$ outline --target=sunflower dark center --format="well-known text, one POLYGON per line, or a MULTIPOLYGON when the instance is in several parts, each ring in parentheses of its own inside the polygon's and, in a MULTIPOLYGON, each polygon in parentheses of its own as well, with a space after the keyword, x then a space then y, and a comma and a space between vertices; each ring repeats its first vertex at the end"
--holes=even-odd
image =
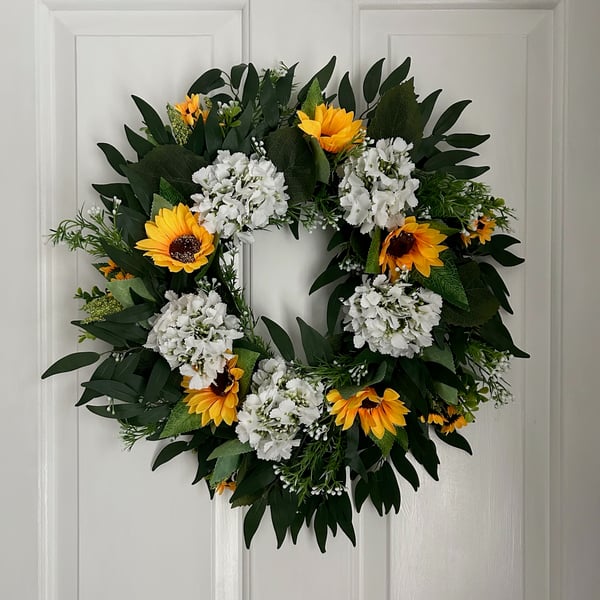
POLYGON ((486 224, 482 221, 480 219, 477 224, 477 230, 481 230, 484 229, 486 224))
POLYGON ((210 389, 217 395, 223 396, 227 388, 232 382, 232 380, 228 371, 224 371, 218 374, 214 382, 210 385, 210 389))
POLYGON ((361 404, 361 408, 372 409, 377 407, 378 405, 379 404, 369 399, 364 399, 361 404))
POLYGON ((391 240, 388 249, 388 254, 395 257, 401 257, 410 252, 415 242, 415 236, 407 232, 403 231, 391 240))
POLYGON ((196 253, 201 249, 201 244, 195 236, 187 234, 189 235, 183 235, 178 237, 172 241, 169 247, 169 253, 172 258, 183 263, 189 263, 194 262, 196 253))

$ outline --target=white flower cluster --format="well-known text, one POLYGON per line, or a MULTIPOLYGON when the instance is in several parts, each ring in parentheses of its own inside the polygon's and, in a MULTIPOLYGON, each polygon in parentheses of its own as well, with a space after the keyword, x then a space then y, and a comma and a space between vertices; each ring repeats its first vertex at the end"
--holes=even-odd
POLYGON ((225 239, 235 238, 249 243, 253 241, 252 230, 266 227, 274 217, 280 221, 285 217, 288 206, 284 175, 276 170, 275 164, 263 157, 249 157, 240 152, 219 151, 217 158, 212 164, 195 172, 192 177, 193 181, 202 187, 202 192, 191 196, 195 204, 190 210, 200 213, 205 228, 211 233, 216 233, 225 239))
POLYGON ((376 226, 387 229, 393 229, 402 225, 406 210, 417 206, 418 201, 414 193, 419 184, 419 180, 410 178, 415 166, 408 155, 413 144, 407 144, 401 137, 378 140, 374 146, 366 146, 360 155, 350 157, 344 167, 344 176, 339 185, 340 204, 344 211, 343 217, 349 224, 360 227, 361 233, 368 233, 376 226))
POLYGON ((233 340, 243 336, 238 318, 226 313, 227 307, 215 290, 184 294, 180 298, 172 291, 166 292, 167 304, 161 309, 161 314, 155 315, 145 346, 160 353, 167 361, 172 369, 178 367, 181 374, 190 378, 189 388, 201 389, 209 386, 224 369, 232 348, 233 340))
POLYGON ((367 344, 372 351, 396 357, 401 356, 411 358, 423 348, 433 344, 431 329, 439 323, 442 304, 442 297, 427 289, 409 284, 400 280, 392 284, 387 279, 385 275, 379 275, 372 282, 364 277, 362 285, 355 288, 355 293, 344 302, 346 313, 344 319, 345 330, 354 333, 354 344, 357 349, 367 344))
POLYGON ((297 436, 302 428, 309 428, 319 417, 323 409, 324 399, 324 385, 319 382, 314 382, 298 376, 293 369, 280 358, 262 359, 252 379, 252 393, 247 395, 242 408, 238 413, 237 437, 243 442, 248 442, 257 453, 259 459, 274 461, 286 460, 290 458, 292 449, 300 444, 300 440, 297 436))

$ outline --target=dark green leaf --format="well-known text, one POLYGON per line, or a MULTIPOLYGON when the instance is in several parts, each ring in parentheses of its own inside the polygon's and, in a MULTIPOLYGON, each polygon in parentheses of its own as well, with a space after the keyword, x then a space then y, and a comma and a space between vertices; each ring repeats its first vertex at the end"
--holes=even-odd
POLYGON ((284 173, 286 183, 288 187, 287 191, 293 203, 303 203, 311 201, 316 182, 316 169, 313 154, 301 131, 296 127, 281 128, 271 133, 264 141, 268 156, 278 170, 284 173))
POLYGON ((263 315, 262 319, 265 324, 274 343, 285 360, 289 361, 293 361, 295 357, 295 351, 291 339, 285 330, 275 322, 263 315))
POLYGON ((474 148, 482 144, 490 138, 489 134, 482 135, 470 134, 452 134, 445 137, 444 140, 447 144, 456 148, 474 148))
POLYGON ((409 439, 411 452, 414 457, 425 469, 433 479, 437 481, 439 479, 437 471, 439 460, 435 445, 424 433, 419 424, 415 422, 417 417, 413 416, 411 420, 416 424, 406 429, 409 435, 409 439))
POLYGON ((314 136, 310 136, 308 139, 313 153, 315 169, 316 180, 326 184, 329 182, 330 174, 330 164, 324 151, 319 142, 314 136))
POLYGON ((361 512, 360 511, 364 503, 369 496, 368 473, 366 478, 360 478, 355 487, 354 494, 355 505, 357 512, 361 512))
POLYGON ((442 91, 443 90, 439 89, 430 94, 421 102, 419 106, 423 125, 426 125, 430 118, 438 98, 442 91))
POLYGON ((318 331, 310 326, 299 317, 296 318, 300 329, 301 338, 306 359, 309 365, 316 365, 322 362, 326 362, 332 360, 333 356, 333 352, 330 344, 326 338, 321 335, 318 331))
POLYGON ((237 367, 241 368, 244 372, 242 377, 239 381, 239 395, 242 399, 246 394, 250 386, 251 380, 255 365, 260 357, 260 353, 255 351, 240 347, 235 347, 234 351, 238 357, 237 363, 237 367))
POLYGON ((489 166, 484 166, 478 167, 466 165, 459 165, 444 168, 443 172, 447 173, 453 176, 457 179, 461 179, 465 180, 474 179, 478 177, 486 172, 490 170, 489 166))
POLYGON ((170 203, 173 207, 174 206, 180 203, 185 203, 187 198, 182 194, 175 188, 165 179, 161 177, 159 183, 159 190, 160 196, 170 203))
POLYGON ((356 109, 356 104, 354 92, 349 77, 349 72, 346 72, 340 82, 338 90, 338 100, 339 106, 349 112, 354 112, 356 109))
POLYGON ((445 304, 442 309, 442 316, 443 320, 450 324, 465 327, 471 327, 483 324, 498 312, 499 303, 495 296, 485 287, 466 290, 469 307, 466 311, 455 307, 449 304, 445 304))
POLYGON ((136 133, 126 125, 124 125, 126 136, 131 146, 137 154, 139 159, 143 158, 146 154, 155 148, 155 145, 153 144, 145 138, 136 133))
POLYGON ((280 106, 287 106, 290 100, 293 87, 293 79, 297 63, 288 68, 288 69, 284 76, 278 79, 275 85, 277 99, 280 106))
POLYGON ((471 100, 463 100, 453 104, 444 111, 436 123, 433 129, 433 134, 442 134, 448 131, 457 121, 464 110, 471 102, 471 100))
POLYGON ((365 272, 369 274, 379 274, 381 270, 379 263, 379 257, 380 253, 382 232, 379 227, 375 227, 372 236, 368 252, 365 269, 365 272))
POLYGON ((390 455, 393 465, 401 476, 417 491, 420 484, 417 472, 406 456, 405 451, 399 446, 397 445, 392 448, 390 455))
POLYGON ((264 461, 258 461, 254 467, 242 478, 238 482, 237 488, 231 498, 232 503, 239 498, 242 497, 260 493, 271 485, 276 477, 273 471, 272 463, 264 461))
POLYGON ((327 269, 320 274, 312 285, 309 291, 309 295, 315 292, 321 288, 344 276, 348 275, 347 271, 340 269, 339 264, 336 259, 329 265, 327 269))
POLYGON ((149 376, 144 394, 144 401, 149 404, 156 402, 161 397, 161 392, 166 384, 171 373, 170 367, 164 358, 158 357, 152 368, 149 376))
POLYGON ((281 490, 280 487, 274 486, 269 493, 269 502, 272 522, 277 538, 277 548, 280 548, 284 541, 287 530, 295 520, 297 508, 297 497, 285 490, 281 490))
POLYGON ((325 90, 328 83, 334 70, 336 61, 336 57, 334 55, 327 64, 317 72, 314 76, 309 79, 307 84, 298 92, 298 102, 301 104, 305 99, 309 88, 312 82, 315 78, 318 80, 321 90, 325 90))
POLYGON ((230 80, 232 88, 236 89, 236 90, 240 88, 242 78, 247 68, 247 64, 242 63, 232 67, 230 71, 230 80))
POLYGON ((97 143, 98 147, 101 149, 109 163, 117 173, 124 176, 121 166, 127 164, 127 161, 121 153, 115 148, 111 145, 107 143, 97 143))
POLYGON ((91 380, 81 384, 83 387, 91 389, 96 392, 103 395, 130 403, 137 403, 139 399, 137 392, 128 385, 122 382, 110 380, 91 380))
POLYGON ((138 323, 146 320, 152 316, 155 312, 154 305, 144 303, 146 304, 140 304, 127 308, 122 311, 106 316, 104 321, 118 323, 138 323))
POLYGON ((267 507, 267 500, 265 496, 261 496, 248 510, 244 519, 244 540, 246 543, 246 548, 250 549, 250 544, 262 519, 267 507))
POLYGON ((319 548, 322 553, 326 553, 326 543, 328 531, 327 527, 328 515, 326 504, 322 503, 317 508, 314 520, 314 528, 315 534, 319 548))
POLYGON ((374 474, 377 481, 386 515, 393 507, 396 513, 399 513, 401 501, 400 491, 394 471, 388 462, 384 462, 374 474))
MULTIPOLYGON (((98 365, 91 377, 91 380, 98 379, 112 379, 116 368, 116 361, 112 356, 108 356, 103 362, 98 365)), ((79 400, 76 404, 77 407, 85 404, 95 398, 102 396, 104 394, 85 388, 79 400)))
POLYGON ((469 150, 449 150, 447 151, 437 153, 427 160, 423 168, 427 171, 434 171, 448 168, 449 167, 454 166, 467 159, 478 155, 477 153, 469 150))
POLYGON ((467 440, 461 435, 455 431, 447 434, 444 434, 437 430, 437 427, 435 431, 438 438, 449 445, 457 448, 466 452, 471 455, 473 454, 471 447, 467 440))
POLYGON ((240 455, 227 455, 225 456, 221 456, 217 458, 215 467, 211 476, 211 484, 216 485, 230 478, 233 473, 237 470, 240 462, 240 455))
POLYGON ((152 471, 156 470, 160 466, 164 464, 183 452, 189 449, 188 443, 184 441, 177 441, 167 445, 159 452, 154 461, 152 467, 152 471))
POLYGON ((269 127, 274 128, 278 125, 279 119, 279 109, 274 87, 267 72, 260 87, 259 93, 260 103, 265 120, 269 127))
POLYGON ((173 142, 172 138, 167 131, 160 117, 153 107, 149 105, 146 101, 141 98, 134 95, 132 97, 136 105, 140 111, 144 120, 144 122, 153 138, 160 144, 167 144, 173 142))
POLYGON ((416 99, 413 78, 405 82, 390 89, 381 97, 374 115, 370 121, 367 130, 369 136, 376 140, 387 138, 400 137, 416 145, 422 137, 423 129, 420 109, 416 99))
POLYGON ((404 62, 393 70, 384 81, 381 85, 379 90, 379 94, 382 95, 390 89, 395 86, 399 84, 405 80, 409 72, 411 64, 411 60, 410 57, 407 57, 404 62))
POLYGON ((186 143, 185 147, 191 151, 198 155, 202 155, 206 147, 204 122, 203 119, 198 119, 186 143))
POLYGON ((350 281, 345 281, 334 288, 329 298, 327 305, 327 322, 328 332, 331 336, 335 330, 342 306, 342 302, 339 298, 348 298, 353 292, 356 286, 350 281))
POLYGON ((444 265, 440 267, 432 267, 430 271, 430 276, 426 277, 415 271, 413 278, 417 280, 422 285, 441 295, 443 299, 461 308, 465 309, 469 307, 468 299, 460 279, 458 271, 451 257, 451 252, 445 252, 441 255, 444 265))
POLYGON ((381 81, 382 69, 385 58, 381 58, 370 67, 365 76, 363 83, 363 95, 368 105, 374 100, 377 95, 381 81))
POLYGON ((205 95, 212 91, 221 87, 224 85, 224 81, 222 77, 222 70, 213 67, 201 75, 190 87, 188 91, 188 95, 197 94, 205 95))
POLYGON ((488 285, 500 303, 501 307, 509 313, 513 315, 513 311, 508 300, 509 292, 503 280, 497 271, 492 265, 483 262, 479 264, 482 278, 484 282, 488 285))
POLYGON ((259 86, 260 82, 258 74, 254 66, 251 62, 248 66, 242 97, 242 105, 245 106, 254 102, 259 90, 259 86))
POLYGON ((508 330, 504 325, 498 314, 485 323, 479 328, 479 332, 482 338, 493 347, 501 351, 508 351, 517 358, 529 358, 530 355, 516 347, 508 330))
POLYGON ((328 499, 328 506, 330 507, 330 511, 336 518, 339 525, 354 546, 356 545, 356 536, 353 525, 352 520, 353 511, 350 499, 347 493, 343 492, 341 495, 332 497, 328 499))
POLYGON ((101 355, 95 352, 78 352, 67 355, 54 363, 42 374, 41 378, 44 379, 53 375, 71 371, 93 364, 99 359, 101 355))

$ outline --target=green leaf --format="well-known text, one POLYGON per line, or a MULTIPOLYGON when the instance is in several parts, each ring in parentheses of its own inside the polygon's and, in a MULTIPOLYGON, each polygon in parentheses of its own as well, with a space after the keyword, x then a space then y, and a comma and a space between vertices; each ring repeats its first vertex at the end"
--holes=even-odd
POLYGON ((76 352, 61 358, 51 365, 41 376, 42 379, 61 373, 72 371, 95 363, 102 356, 95 352, 76 352))
POLYGON ((288 187, 287 191, 293 203, 303 203, 311 201, 316 182, 316 170, 314 158, 310 146, 306 141, 302 131, 295 127, 281 128, 269 134, 265 140, 265 147, 269 158, 274 163, 278 170, 284 173, 286 183, 288 187))
POLYGON ((148 290, 142 278, 136 278, 121 280, 115 280, 107 283, 106 286, 120 304, 127 308, 135 305, 134 304, 131 294, 132 292, 143 298, 154 301, 155 300, 151 293, 148 290))
POLYGON ((165 386, 171 374, 171 370, 169 365, 164 358, 159 356, 153 366, 148 379, 144 393, 144 403, 152 404, 160 398, 161 392, 165 386))
POLYGON ((461 179, 465 180, 474 179, 478 177, 486 172, 490 170, 489 166, 484 166, 478 167, 467 165, 458 165, 458 166, 445 167, 442 171, 453 176, 457 179, 461 179))
POLYGON ((230 478, 231 475, 238 469, 240 461, 240 455, 226 455, 218 457, 210 480, 211 484, 215 485, 230 478))
POLYGON ((272 463, 258 460, 252 469, 247 472, 241 480, 238 480, 238 484, 236 489, 231 498, 232 503, 242 497, 249 496, 260 493, 272 484, 276 477, 273 471, 272 463))
POLYGON ((305 99, 301 106, 301 110, 311 119, 314 119, 316 106, 317 106, 323 103, 323 98, 321 89, 319 85, 318 79, 315 78, 312 82, 309 88, 305 99))
POLYGON ((114 170, 119 174, 124 176, 124 173, 121 167, 123 165, 127 165, 127 161, 124 157, 119 151, 111 145, 107 143, 97 143, 98 147, 102 150, 107 160, 114 170))
POLYGON ((280 106, 284 107, 288 105, 291 95, 293 87, 293 80, 296 67, 298 63, 297 63, 288 68, 288 69, 284 76, 278 79, 275 85, 277 98, 280 106))
POLYGON ((244 372, 243 376, 239 381, 239 397, 243 398, 247 393, 250 386, 251 380, 255 365, 261 355, 257 352, 244 348, 238 347, 234 347, 234 353, 238 356, 237 367, 241 368, 244 372))
POLYGON ((448 131, 457 121, 464 110, 471 102, 471 100, 463 100, 453 104, 444 111, 434 126, 432 133, 434 134, 442 134, 448 131))
POLYGON ((303 347, 308 364, 313 366, 323 362, 327 362, 333 358, 333 352, 329 341, 324 337, 315 329, 310 326, 299 317, 296 318, 299 325, 303 347))
POLYGON ((396 440, 396 436, 387 430, 385 430, 384 435, 381 439, 376 437, 373 433, 369 434, 370 439, 375 443, 380 450, 383 457, 389 456, 391 450, 396 440))
POLYGON ((328 84, 335 67, 336 62, 336 58, 334 55, 327 64, 311 77, 306 85, 298 92, 298 102, 301 104, 305 99, 309 88, 315 78, 318 80, 321 89, 324 90, 328 84))
POLYGON ((275 89, 270 79, 268 70, 263 79, 259 92, 260 103, 265 120, 270 128, 275 128, 279 122, 279 109, 276 96, 275 89))
POLYGON ((189 414, 189 409, 186 403, 180 400, 173 408, 170 413, 166 423, 159 437, 161 439, 172 437, 198 429, 202 426, 201 422, 202 418, 200 414, 193 413, 189 414))
POLYGON ((104 318, 104 321, 124 324, 139 323, 145 321, 154 314, 154 305, 145 303, 143 304, 138 304, 123 310, 117 313, 110 314, 104 318))
POLYGON ((469 302, 459 275, 459 273, 449 252, 445 252, 440 256, 445 265, 438 267, 432 267, 430 271, 430 277, 425 277, 415 270, 412 276, 417 282, 442 296, 446 301, 451 303, 460 308, 465 309, 469 308, 469 302))
POLYGON ((420 104, 420 111, 423 125, 426 125, 430 118, 438 98, 442 91, 442 89, 438 89, 433 92, 426 97, 420 104))
POLYGON ((140 111, 144 120, 144 122, 153 138, 160 144, 165 144, 172 143, 173 140, 167 131, 160 117, 151 105, 141 98, 134 95, 132 97, 136 105, 140 111))
POLYGON ((407 481, 408 481, 415 491, 418 490, 420 483, 417 472, 406 456, 406 452, 402 450, 402 448, 397 445, 392 448, 390 455, 393 464, 399 474, 407 481))
MULTIPOLYGON (((98 379, 112 379, 114 374, 117 363, 113 357, 109 355, 105 360, 98 365, 91 377, 91 380, 98 379)), ((76 404, 77 407, 85 404, 95 398, 102 396, 102 394, 89 389, 84 389, 84 390, 80 398, 76 404)))
POLYGON ((248 65, 244 63, 240 63, 240 64, 233 66, 230 71, 230 80, 232 88, 236 89, 236 90, 240 88, 242 77, 246 70, 248 65))
POLYGON ((500 305, 497 299, 487 288, 481 287, 482 288, 467 289, 466 292, 469 306, 469 310, 463 310, 455 307, 449 304, 445 304, 442 308, 442 316, 443 320, 450 324, 465 327, 472 327, 483 324, 496 314, 500 305))
POLYGON ((213 105, 203 126, 205 136, 206 150, 211 161, 215 158, 219 149, 221 149, 223 142, 223 135, 217 108, 213 105))
POLYGON ((450 346, 445 345, 441 348, 437 345, 433 345, 428 347, 423 350, 421 356, 425 362, 431 362, 443 365, 445 367, 449 370, 455 373, 456 369, 454 361, 454 357, 450 346))
POLYGON ((509 292, 502 278, 496 269, 490 264, 482 262, 479 263, 482 280, 488 285, 500 303, 501 307, 509 313, 513 314, 512 308, 508 300, 509 292))
POLYGON ((344 276, 348 275, 347 271, 341 270, 336 258, 317 278, 312 285, 309 291, 309 295, 344 276))
POLYGON ((382 73, 382 69, 385 58, 381 58, 370 67, 365 76, 363 83, 363 95, 367 104, 370 104, 375 98, 379 89, 382 73))
POLYGON ((308 139, 313 153, 315 169, 316 180, 326 184, 329 182, 330 174, 330 165, 323 149, 316 138, 309 135, 308 139))
POLYGON ((129 403, 137 403, 139 400, 139 396, 137 392, 127 384, 121 382, 110 380, 90 380, 90 381, 82 383, 82 387, 88 388, 100 394, 129 403))
POLYGON ((288 361, 293 361, 295 357, 295 352, 292 341, 286 331, 274 321, 262 315, 262 320, 265 324, 274 343, 284 359, 288 361))
POLYGON ((347 280, 336 286, 330 296, 327 305, 327 324, 328 332, 331 336, 335 330, 342 306, 342 302, 339 298, 347 298, 354 292, 355 286, 351 281, 347 280))
POLYGON ((448 404, 453 405, 458 405, 458 391, 457 389, 446 384, 438 381, 433 381, 433 388, 435 392, 442 400, 448 404))
POLYGON ((368 274, 379 274, 381 270, 379 263, 379 258, 381 246, 381 237, 382 231, 378 226, 374 228, 369 248, 366 262, 365 271, 368 274))
POLYGON ((368 136, 376 140, 387 138, 400 137, 416 145, 422 137, 423 128, 420 108, 414 90, 414 82, 412 78, 405 82, 390 89, 380 99, 376 111, 368 126, 368 136))
POLYGON ((436 434, 438 438, 447 444, 451 446, 455 447, 464 451, 471 455, 473 454, 471 447, 467 440, 461 435, 455 431, 447 434, 442 433, 436 429, 435 430, 436 434))
POLYGON ((224 81, 222 77, 222 73, 221 69, 213 68, 208 70, 199 77, 190 87, 188 91, 188 95, 195 94, 201 94, 205 95, 212 91, 221 87, 224 85, 224 81))
POLYGON ((169 210, 173 210, 173 204, 158 194, 153 194, 153 198, 151 208, 150 216, 150 220, 153 220, 162 208, 165 208, 169 210))
POLYGON ((395 86, 399 84, 405 80, 409 72, 411 64, 411 60, 410 57, 407 57, 404 62, 393 70, 384 81, 381 85, 379 90, 379 94, 382 95, 390 89, 395 86))
POLYGON ((245 106, 254 102, 259 90, 260 81, 256 69, 252 63, 249 63, 248 67, 242 95, 242 105, 245 106))
POLYGON ((248 549, 261 521, 267 506, 267 499, 265 496, 261 496, 250 508, 247 512, 243 522, 244 538, 247 550, 248 549))
POLYGON ((468 150, 447 150, 449 151, 440 152, 434 155, 426 161, 423 169, 427 171, 435 171, 445 169, 457 165, 458 163, 473 157, 478 156, 478 153, 468 150))
POLYGON ((313 523, 315 535, 319 548, 322 553, 326 553, 326 543, 328 531, 327 527, 328 515, 326 504, 320 503, 317 509, 313 523))
POLYGON ((154 461, 152 467, 152 471, 156 470, 160 466, 164 464, 183 452, 189 449, 188 443, 184 441, 176 441, 166 446, 159 452, 154 461))
MULTIPOLYGON (((410 447, 412 455, 425 469, 434 480, 439 480, 437 470, 439 462, 435 445, 424 433, 419 425, 415 424, 407 430, 409 435, 410 447)), ((411 418, 416 421, 416 417, 414 416, 411 418)))
POLYGON ((159 183, 159 192, 163 199, 167 200, 172 206, 174 206, 180 203, 186 203, 186 198, 165 179, 161 177, 159 183))
POLYGON ((242 443, 239 439, 235 438, 225 442, 213 450, 208 456, 208 460, 211 460, 222 457, 237 456, 251 452, 252 452, 252 447, 247 443, 242 443))
POLYGON ((486 322, 479 328, 479 332, 482 338, 493 347, 501 351, 508 351, 514 356, 520 358, 530 358, 529 354, 515 346, 510 333, 502 322, 500 315, 496 314, 493 318, 486 322))
POLYGON ((470 134, 452 134, 445 137, 444 141, 451 146, 457 148, 474 148, 482 144, 490 138, 489 134, 482 135, 470 134))
POLYGON ((129 143, 134 150, 138 156, 138 159, 142 159, 145 155, 156 147, 156 146, 146 139, 135 132, 126 125, 124 125, 125 132, 129 143))
POLYGON ((291 526, 295 519, 298 506, 297 501, 297 497, 285 490, 274 486, 269 493, 269 502, 272 522, 277 538, 277 548, 280 548, 285 539, 287 529, 291 526))
POLYGON ((339 106, 349 112, 354 112, 356 109, 356 104, 354 92, 349 77, 349 72, 346 72, 340 82, 338 89, 338 100, 339 106))
POLYGON ((186 143, 185 147, 191 151, 198 155, 202 155, 204 152, 206 147, 205 136, 205 131, 203 119, 198 119, 186 143))
POLYGON ((384 462, 381 466, 379 470, 375 471, 374 475, 378 483, 378 487, 380 491, 383 504, 385 508, 385 514, 389 513, 392 507, 394 508, 396 513, 399 513, 401 501, 400 490, 393 470, 388 462, 384 462))

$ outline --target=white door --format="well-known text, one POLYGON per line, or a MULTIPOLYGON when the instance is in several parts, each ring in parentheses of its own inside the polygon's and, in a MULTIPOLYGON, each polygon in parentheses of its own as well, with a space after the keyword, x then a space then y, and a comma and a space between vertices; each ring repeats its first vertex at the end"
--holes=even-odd
MULTIPOLYGON (((599 470, 593 459, 593 339, 599 328, 592 308, 600 293, 588 273, 594 257, 598 203, 590 205, 598 128, 592 100, 600 91, 593 36, 600 12, 595 0, 572 0, 566 8, 559 0, 397 2, 304 0, 301 4, 272 0, 166 1, 34 0, 7 5, 1 47, 9 83, 0 105, 12 138, 2 147, 8 228, 3 255, 11 261, 2 298, 9 357, 3 358, 9 426, 0 437, 3 469, 14 481, 2 495, 3 556, 3 599, 77 600, 190 598, 222 600, 329 599, 379 600, 486 599, 590 598, 597 582, 599 470), (339 57, 334 84, 349 69, 357 83, 375 60, 385 56, 388 69, 411 55, 416 88, 422 96, 443 87, 437 112, 460 99, 473 100, 461 120, 465 130, 493 134, 481 149, 482 163, 493 167, 483 178, 517 210, 516 233, 528 262, 507 274, 516 316, 507 321, 517 343, 532 354, 531 360, 514 363, 511 376, 516 402, 499 410, 487 405, 466 433, 475 457, 440 445, 440 482, 433 482, 420 470, 421 488, 417 494, 403 481, 401 514, 382 519, 366 507, 357 520, 358 547, 339 536, 328 541, 328 553, 321 555, 310 531, 278 550, 266 517, 249 552, 243 548, 240 513, 229 510, 224 498, 211 503, 203 486, 189 486, 195 472, 192 457, 181 457, 151 473, 156 444, 141 442, 125 453, 114 423, 74 408, 80 380, 70 374, 38 385, 39 373, 56 358, 77 349, 73 290, 95 280, 87 259, 37 242, 52 225, 97 201, 90 185, 114 178, 95 144, 101 140, 126 149, 123 125, 142 126, 130 95, 137 94, 157 108, 176 100, 203 70, 249 61, 264 68, 299 62, 299 79, 309 77, 333 55, 339 57), (572 475, 574 464, 591 470, 585 478, 572 475), (581 511, 574 516, 560 500, 581 511), (568 295, 581 288, 579 301, 568 295)), ((325 243, 316 233, 297 242, 275 233, 259 237, 248 263, 248 284, 256 314, 265 313, 291 329, 297 313, 312 322, 320 307, 304 295, 319 267, 325 243), (296 271, 300 254, 303 265, 291 281, 283 275, 296 271)))

